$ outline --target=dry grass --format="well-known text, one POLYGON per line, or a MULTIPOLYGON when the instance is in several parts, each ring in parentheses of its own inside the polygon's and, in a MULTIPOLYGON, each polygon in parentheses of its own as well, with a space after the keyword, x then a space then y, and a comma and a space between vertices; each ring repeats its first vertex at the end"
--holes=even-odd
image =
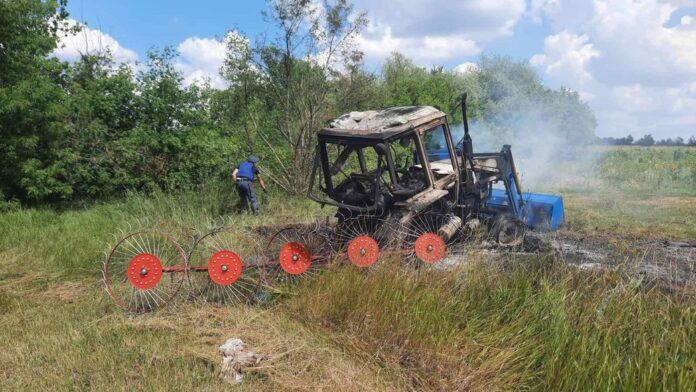
POLYGON ((590 234, 609 234, 614 236, 631 237, 644 237, 656 239, 689 240, 696 238, 696 207, 696 196, 682 196, 658 197, 646 199, 642 198, 630 198, 620 193, 616 192, 612 194, 606 193, 599 195, 565 195, 564 199, 566 206, 568 229, 576 232, 590 234))
POLYGON ((3 270, 3 284, 0 288, 0 340, 6 342, 0 352, 0 389, 8 391, 32 389, 125 390, 141 389, 152 390, 225 390, 229 385, 217 377, 220 363, 217 347, 230 337, 240 337, 251 349, 270 357, 256 369, 248 370, 242 390, 309 390, 336 389, 348 391, 377 390, 403 390, 406 377, 396 368, 385 368, 372 356, 358 348, 336 343, 334 336, 315 331, 275 308, 263 308, 248 306, 219 306, 191 303, 180 303, 162 312, 129 317, 109 303, 100 285, 91 280, 47 284, 47 289, 24 277, 12 278, 3 270))
MULTIPOLYGON (((264 195, 268 214, 259 218, 235 215, 229 195, 217 191, 175 196, 131 197, 125 201, 60 212, 44 209, 18 210, 0 215, 0 390, 221 390, 230 387, 218 378, 219 362, 217 347, 231 336, 239 337, 270 359, 248 373, 241 390, 487 390, 510 389, 600 390, 696 390, 696 316, 693 289, 668 294, 626 278, 620 270, 604 274, 579 272, 543 255, 530 261, 496 257, 469 249, 466 254, 472 267, 453 274, 410 270, 387 263, 368 274, 345 268, 333 268, 298 286, 268 306, 219 306, 183 301, 161 312, 136 316, 124 314, 105 296, 98 271, 106 243, 130 225, 154 225, 190 243, 190 235, 226 216, 225 223, 238 226, 263 226, 317 218, 328 212, 300 199, 264 195)), ((557 184, 565 198, 569 224, 567 229, 582 235, 597 234, 615 239, 627 254, 634 252, 626 238, 645 237, 680 239, 696 239, 696 195, 689 185, 677 187, 680 178, 689 178, 691 155, 686 156, 675 176, 661 183, 671 186, 666 193, 639 190, 641 175, 632 176, 626 187, 612 185, 610 177, 593 176, 591 180, 557 184)), ((666 168, 644 161, 637 166, 653 181, 666 168)), ((673 159, 670 149, 648 159, 673 159)))

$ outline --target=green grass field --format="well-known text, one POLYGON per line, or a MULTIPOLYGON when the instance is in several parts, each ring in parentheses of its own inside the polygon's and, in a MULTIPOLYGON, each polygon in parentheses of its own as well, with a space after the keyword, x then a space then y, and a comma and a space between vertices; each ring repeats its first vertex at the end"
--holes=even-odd
MULTIPOLYGON (((671 290, 645 284, 620 268, 603 272, 578 270, 545 253, 522 260, 502 259, 491 263, 483 254, 467 253, 470 262, 450 272, 418 271, 401 266, 400 260, 386 260, 370 274, 336 265, 304 281, 265 305, 212 305, 183 300, 157 313, 129 316, 112 303, 103 289, 100 271, 103 254, 118 236, 136 227, 154 227, 171 233, 187 245, 191 234, 216 224, 263 226, 318 219, 332 213, 305 200, 272 194, 263 196, 264 215, 257 217, 235 214, 231 189, 222 188, 171 196, 131 196, 122 201, 57 212, 50 209, 8 209, 0 215, 0 365, 0 390, 54 389, 65 390, 224 390, 230 387, 217 376, 221 365, 216 348, 230 337, 241 337, 254 350, 270 357, 248 373, 240 390, 505 390, 514 389, 569 390, 696 390, 696 301, 693 285, 671 290)), ((544 191, 560 192, 565 198, 568 223, 564 232, 626 244, 635 239, 696 240, 696 149, 592 149, 597 159, 581 164, 570 158, 566 164, 573 176, 551 181, 544 191)))

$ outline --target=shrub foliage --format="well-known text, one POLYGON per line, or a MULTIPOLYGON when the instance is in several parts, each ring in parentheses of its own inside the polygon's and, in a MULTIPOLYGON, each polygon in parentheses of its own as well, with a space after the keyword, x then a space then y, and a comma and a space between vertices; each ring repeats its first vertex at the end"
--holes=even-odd
POLYGON ((553 90, 543 86, 533 69, 525 62, 515 62, 505 58, 483 57, 475 68, 464 74, 439 67, 423 68, 396 52, 383 63, 380 73, 367 72, 353 39, 366 24, 366 15, 355 12, 346 0, 328 1, 319 13, 311 1, 269 0, 267 19, 278 33, 251 46, 249 38, 233 30, 225 38, 229 54, 220 72, 227 82, 225 89, 214 89, 207 85, 185 85, 175 62, 178 54, 170 47, 150 52, 145 63, 135 67, 115 63, 108 52, 84 54, 78 62, 66 63, 51 56, 60 35, 74 33, 80 28, 69 24, 65 0, 0 0, 0 200, 32 204, 118 197, 128 191, 168 190, 192 187, 229 178, 230 165, 252 152, 262 157, 261 168, 277 187, 292 193, 304 192, 314 149, 314 133, 331 118, 348 111, 397 105, 434 105, 451 115, 454 122, 461 121, 457 100, 464 90, 471 96, 470 117, 487 123, 493 132, 509 132, 522 111, 534 114, 535 121, 566 137, 580 141, 592 139, 595 126, 594 115, 575 93, 567 89, 553 90))

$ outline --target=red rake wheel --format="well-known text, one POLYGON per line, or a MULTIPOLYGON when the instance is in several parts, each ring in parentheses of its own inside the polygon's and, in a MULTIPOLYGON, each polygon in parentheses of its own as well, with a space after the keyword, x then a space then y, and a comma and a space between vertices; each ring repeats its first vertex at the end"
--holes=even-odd
POLYGON ((301 243, 295 242, 289 242, 282 246, 278 256, 280 266, 286 273, 293 275, 300 275, 306 272, 311 267, 312 261, 312 257, 309 251, 301 243))
POLYGON ((394 238, 396 237, 392 231, 392 225, 385 221, 377 217, 371 216, 357 216, 348 218, 339 217, 339 221, 330 237, 331 248, 338 256, 346 258, 350 263, 360 268, 366 268, 374 266, 381 257, 394 251, 390 250, 394 243, 394 238))
POLYGON ((360 235, 349 242, 347 249, 347 255, 350 262, 358 267, 363 268, 371 266, 378 261, 379 253, 379 246, 376 240, 367 235, 360 235))
POLYGON ((407 262, 415 266, 434 266, 446 258, 447 253, 452 251, 459 234, 455 231, 451 238, 445 239, 438 232, 439 229, 446 226, 454 217, 448 214, 440 214, 433 212, 425 212, 415 216, 408 224, 402 227, 403 232, 401 236, 404 241, 403 249, 407 262))
POLYGON ((119 241, 109 253, 104 263, 104 280, 107 292, 117 305, 129 311, 140 312, 155 310, 170 303, 178 293, 184 280, 188 267, 186 255, 180 245, 171 236, 153 231, 140 231, 129 234, 119 241))
POLYGON ((221 286, 228 286, 235 283, 242 273, 243 267, 241 259, 236 253, 226 250, 221 250, 212 255, 208 264, 208 273, 211 280, 214 283, 221 286))
POLYGON ((158 284, 163 274, 162 269, 162 264, 158 257, 148 253, 141 253, 133 257, 130 261, 127 271, 127 275, 128 279, 133 286, 139 289, 151 289, 158 284))
POLYGON ((330 256, 330 248, 322 232, 322 227, 317 224, 301 224, 284 227, 273 234, 267 244, 265 254, 266 259, 265 266, 265 283, 271 285, 295 283, 298 279, 315 274, 318 267, 327 263, 330 256))
POLYGON ((258 290, 261 282, 262 258, 258 257, 260 244, 264 242, 262 235, 252 229, 227 227, 214 230, 203 235, 195 242, 189 257, 191 266, 188 281, 195 296, 209 302, 220 303, 233 303, 248 302, 258 290))
POLYGON ((437 234, 428 232, 420 235, 416 240, 414 244, 415 254, 418 259, 430 265, 442 260, 445 256, 447 247, 445 241, 437 234))

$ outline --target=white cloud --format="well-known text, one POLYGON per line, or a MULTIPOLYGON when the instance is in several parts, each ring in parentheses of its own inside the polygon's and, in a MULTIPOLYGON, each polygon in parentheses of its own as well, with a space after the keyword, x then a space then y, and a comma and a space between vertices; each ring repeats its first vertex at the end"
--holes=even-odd
MULTIPOLYGON (((59 38, 58 48, 52 54, 62 60, 72 62, 79 60, 82 55, 97 54, 110 52, 113 58, 116 63, 125 63, 135 67, 135 64, 138 60, 138 54, 132 50, 124 47, 115 39, 111 36, 97 29, 92 29, 88 27, 84 26, 82 30, 75 35, 64 35, 59 38)), ((70 19, 69 24, 74 27, 78 22, 70 19)))
POLYGON ((379 30, 370 29, 370 35, 361 35, 356 38, 356 44, 365 54, 369 61, 380 62, 394 52, 400 52, 419 64, 428 65, 433 65, 440 61, 479 54, 481 50, 473 40, 467 39, 463 36, 450 36, 446 37, 436 36, 415 37, 411 38, 396 37, 392 34, 390 26, 379 30))
POLYGON ((669 23, 672 15, 684 2, 650 0, 596 0, 590 1, 552 0, 533 0, 530 7, 530 15, 537 20, 547 20, 555 31, 545 39, 543 53, 536 54, 531 60, 554 85, 566 85, 579 90, 583 96, 592 98, 590 104, 598 115, 598 134, 620 135, 629 132, 652 132, 656 137, 691 136, 696 130, 696 113, 693 105, 696 98, 693 83, 696 78, 696 31, 692 15, 684 15, 675 23, 669 23))
POLYGON ((220 70, 225 60, 227 48, 227 37, 222 40, 214 38, 207 38, 191 37, 186 39, 178 45, 177 49, 180 55, 175 64, 176 68, 183 74, 184 79, 183 83, 187 86, 194 84, 201 84, 209 82, 212 87, 220 89, 226 87, 227 84, 220 74, 220 70))
POLYGON ((510 35, 515 25, 524 14, 526 7, 524 0, 512 0, 492 1, 484 0, 462 1, 440 0, 398 0, 386 2, 377 2, 365 0, 356 0, 356 9, 367 10, 370 23, 367 29, 357 40, 359 47, 365 52, 368 63, 378 63, 395 51, 403 53, 421 65, 433 65, 448 61, 457 60, 480 53, 482 45, 497 38, 510 35))
POLYGON ((673 5, 652 0, 637 2, 626 0, 603 1, 595 0, 595 14, 588 24, 587 29, 594 43, 599 47, 603 54, 593 69, 596 76, 601 82, 628 84, 638 81, 648 84, 668 86, 683 82, 684 78, 696 76, 696 31, 678 28, 681 26, 665 27, 671 15, 677 8, 673 5))
MULTIPOLYGON (((176 47, 180 55, 174 62, 175 68, 182 73, 184 85, 210 83, 211 87, 221 89, 228 85, 219 73, 224 62, 227 51, 227 45, 231 37, 247 39, 235 32, 231 32, 223 39, 191 37, 187 38, 176 47)), ((110 52, 115 62, 127 64, 135 71, 141 69, 142 65, 138 63, 139 57, 135 51, 124 47, 113 37, 96 29, 84 28, 76 35, 63 36, 59 39, 59 46, 52 54, 59 59, 72 62, 79 60, 82 54, 94 54, 110 52)), ((71 27, 79 22, 70 20, 71 27)))
POLYGON ((557 85, 565 85, 577 90, 581 97, 586 100, 591 100, 596 96, 588 90, 593 81, 593 76, 587 69, 591 60, 600 56, 600 52, 590 43, 588 35, 577 35, 564 30, 559 33, 547 37, 544 41, 544 47, 545 53, 532 56, 530 60, 531 64, 538 67, 557 85))
POLYGON ((590 61, 594 58, 599 57, 600 52, 595 49, 591 43, 588 43, 589 39, 587 35, 578 35, 565 31, 547 37, 544 42, 545 54, 534 55, 531 59, 531 64, 543 67, 544 71, 550 76, 562 80, 575 80, 582 83, 592 80, 592 75, 588 72, 587 67, 590 61))
POLYGON ((476 63, 470 62, 464 62, 454 67, 453 70, 458 73, 465 74, 472 72, 478 69, 478 65, 476 63))

